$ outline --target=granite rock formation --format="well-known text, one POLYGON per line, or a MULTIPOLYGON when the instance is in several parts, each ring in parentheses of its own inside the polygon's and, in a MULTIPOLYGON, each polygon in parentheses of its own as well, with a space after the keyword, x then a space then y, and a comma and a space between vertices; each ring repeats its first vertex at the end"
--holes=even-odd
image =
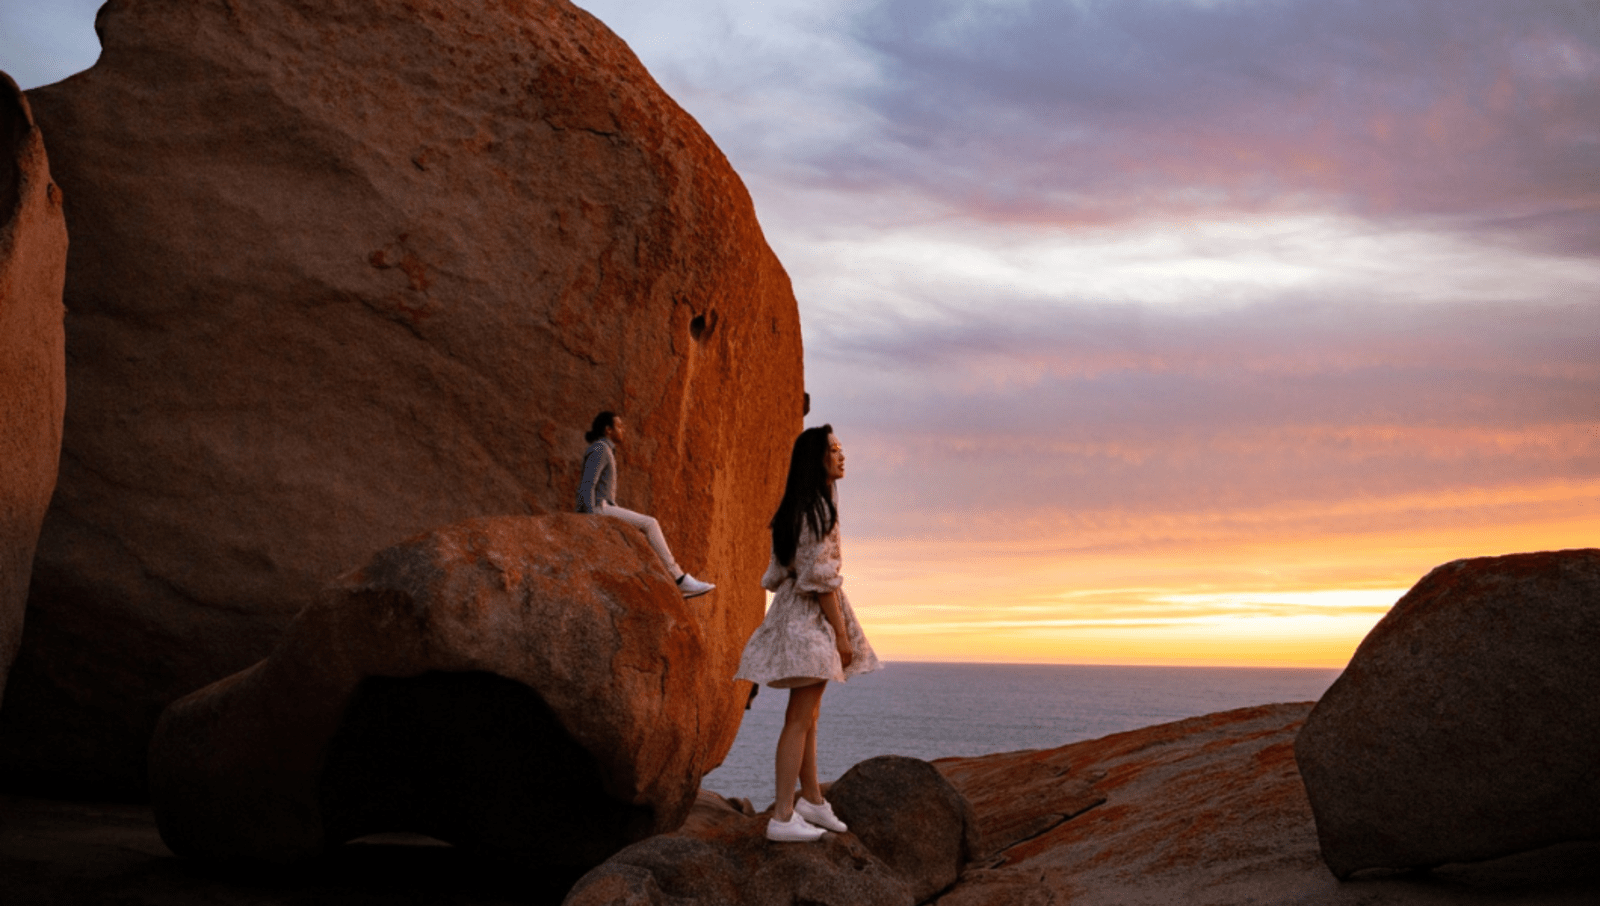
MULTIPOLYGON (((1297 906, 1587 906, 1600 902, 1600 841, 1564 844, 1496 860, 1339 882, 1321 861, 1312 813, 1289 752, 1310 706, 1306 703, 1250 708, 1141 729, 1054 749, 941 760, 935 765, 973 802, 991 854, 935 900, 941 906, 1234 906, 1245 903, 1297 906), (1031 823, 1040 829, 1030 836, 995 837, 995 828, 1021 829, 1031 823)), ((268 885, 227 873, 187 869, 162 846, 146 806, 71 803, 0 795, 0 877, 6 878, 6 904, 127 902, 163 906, 279 906, 285 898, 284 872, 273 871, 268 885)), ((759 839, 764 818, 704 790, 682 829, 618 853, 638 865, 603 864, 572 892, 570 904, 640 904, 686 906, 694 900, 668 895, 656 878, 726 872, 740 867, 713 844, 722 827, 748 868, 767 872, 766 902, 796 903, 796 892, 835 891, 812 902, 910 903, 910 895, 876 855, 862 855, 858 872, 825 877, 866 849, 853 833, 810 844, 767 846, 759 839)), ((434 902, 456 906, 559 903, 568 890, 541 885, 550 872, 505 870, 469 850, 394 836, 364 838, 321 859, 322 873, 292 881, 294 900, 319 906, 378 906, 395 902, 434 902)), ((736 891, 722 887, 722 902, 735 902, 736 891)))
MULTIPOLYGON (((1291 753, 1293 736, 1310 705, 1268 705, 1189 719, 1057 748, 933 762, 976 809, 990 854, 936 902, 949 906, 996 906, 1016 904, 1221 904, 1247 902, 1299 902, 1291 896, 1264 896, 1276 885, 1296 886, 1317 861, 1310 817, 1291 753)), ((1337 882, 1327 875, 1322 895, 1337 882)))
POLYGON ((42 521, 56 483, 65 396, 62 294, 68 246, 60 191, 52 181, 43 141, 25 97, 8 75, 0 71, 0 702, 4 696, 7 678, 21 635, 32 563, 42 521))
POLYGON ((567 515, 470 519, 394 546, 339 581, 295 619, 279 647, 265 661, 176 701, 162 716, 150 753, 152 801, 164 841, 180 856, 292 863, 372 832, 411 832, 557 869, 585 870, 632 841, 679 827, 693 804, 707 753, 698 727, 728 681, 707 672, 706 647, 694 617, 639 532, 614 519, 567 515))
POLYGON ((1365 638, 1345 671, 1319 702, 1297 739, 1295 751, 1314 813, 1322 852, 1329 868, 1342 879, 1365 868, 1403 869, 1488 859, 1568 841, 1600 839, 1600 780, 1595 773, 1600 731, 1600 550, 1588 549, 1461 560, 1436 568, 1408 592, 1365 638))
POLYGON ((815 843, 772 843, 763 836, 771 812, 747 816, 714 794, 703 792, 689 821, 678 831, 628 847, 580 879, 565 901, 565 906, 641 906, 666 903, 699 906, 741 906, 754 903, 806 903, 821 906, 887 906, 925 902, 954 882, 967 857, 977 846, 972 808, 928 762, 899 756, 882 756, 857 764, 826 791, 838 814, 851 828, 846 834, 827 834, 815 843))
POLYGON ((1107 794, 1100 788, 1105 773, 1085 770, 1064 748, 997 754, 981 758, 947 759, 935 763, 958 787, 978 817, 977 830, 981 845, 970 855, 973 861, 992 860, 1013 846, 1035 838, 1107 801, 1107 794))
POLYGON ((933 762, 974 806, 992 854, 963 873, 959 882, 935 901, 941 906, 1231 906, 1247 902, 1284 906, 1445 906, 1449 904, 1585 906, 1600 896, 1600 841, 1564 845, 1491 862, 1443 867, 1421 877, 1405 875, 1340 883, 1325 867, 1318 853, 1317 831, 1293 755, 1294 740, 1312 707, 1310 703, 1265 705, 1187 719, 1060 747, 933 762))
MULTIPOLYGON (((765 604, 755 581, 767 559, 765 531, 803 408, 799 319, 787 276, 765 242, 743 185, 703 130, 662 92, 626 46, 595 19, 564 0, 482 4, 455 0, 110 0, 96 21, 104 51, 93 69, 28 93, 66 197, 73 244, 66 279, 69 384, 59 488, 41 532, 25 637, 0 722, 0 782, 15 791, 86 796, 141 796, 146 744, 161 710, 174 699, 262 659, 324 585, 400 539, 473 516, 571 511, 586 427, 598 409, 628 414, 633 442, 621 457, 620 504, 658 516, 682 564, 720 587, 696 610, 709 673, 729 675, 765 604)), ((714 765, 734 738, 747 686, 728 684, 705 703, 697 749, 714 765)))

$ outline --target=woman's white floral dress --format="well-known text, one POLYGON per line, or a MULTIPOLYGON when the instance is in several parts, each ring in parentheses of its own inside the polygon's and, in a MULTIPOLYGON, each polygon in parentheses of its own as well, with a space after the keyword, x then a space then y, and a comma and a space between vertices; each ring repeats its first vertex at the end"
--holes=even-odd
POLYGON ((764 620, 748 640, 735 678, 782 688, 810 685, 823 680, 841 681, 882 667, 864 634, 842 587, 840 537, 837 523, 827 535, 820 538, 803 522, 792 567, 782 566, 773 556, 760 584, 775 594, 764 620), (850 667, 843 667, 835 643, 835 635, 817 599, 817 594, 834 591, 854 654, 850 667))

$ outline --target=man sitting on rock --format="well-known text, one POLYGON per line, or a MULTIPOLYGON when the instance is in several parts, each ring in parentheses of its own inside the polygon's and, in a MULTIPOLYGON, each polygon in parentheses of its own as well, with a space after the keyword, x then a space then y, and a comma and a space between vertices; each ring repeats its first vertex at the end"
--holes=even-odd
POLYGON ((577 512, 592 513, 620 519, 644 531, 649 542, 676 583, 684 598, 694 598, 714 590, 714 584, 700 581, 678 567, 655 518, 617 506, 615 500, 617 476, 614 451, 625 442, 626 430, 623 418, 610 411, 601 411, 595 418, 585 438, 590 445, 586 451, 582 478, 577 495, 577 512))

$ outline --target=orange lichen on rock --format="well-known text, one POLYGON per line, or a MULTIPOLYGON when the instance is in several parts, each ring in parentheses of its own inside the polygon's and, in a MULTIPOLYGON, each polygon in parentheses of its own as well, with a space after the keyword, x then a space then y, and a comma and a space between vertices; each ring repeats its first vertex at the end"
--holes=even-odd
POLYGON ((1309 704, 1263 706, 1209 715, 1065 746, 1054 750, 935 762, 976 807, 982 827, 1005 826, 1035 812, 1052 796, 1090 806, 1036 836, 1002 845, 989 862, 981 884, 999 890, 997 878, 1038 877, 1037 885, 1076 902, 1211 902, 1190 888, 1227 884, 1258 872, 1302 872, 1317 863, 1309 810, 1288 748, 1309 704), (1058 765, 1062 773, 1045 784, 1024 765, 1058 765), (1010 791, 1004 786, 1007 769, 1020 778, 1010 791), (1197 898, 1171 895, 1175 886, 1197 898), (1151 889, 1150 899, 1140 899, 1143 888, 1151 889))
POLYGON ((944 906, 1169 906, 1235 906, 1245 902, 1288 906, 1434 906, 1454 902, 1588 906, 1600 899, 1600 841, 1577 843, 1481 865, 1451 866, 1421 880, 1409 875, 1341 883, 1322 861, 1310 803, 1294 757, 1294 742, 1312 708, 1311 703, 1267 705, 1212 714, 1046 750, 940 760, 935 763, 974 804, 982 828, 1024 827, 1050 797, 1100 803, 1029 838, 1001 840, 988 858, 971 866, 953 888, 934 901, 944 906))

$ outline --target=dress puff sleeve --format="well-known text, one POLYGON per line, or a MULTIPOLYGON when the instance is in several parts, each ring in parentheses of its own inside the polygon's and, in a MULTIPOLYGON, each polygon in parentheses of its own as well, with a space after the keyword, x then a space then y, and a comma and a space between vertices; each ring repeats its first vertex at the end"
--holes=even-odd
POLYGON ((843 579, 840 573, 842 567, 838 528, 837 523, 827 535, 818 538, 807 523, 803 522, 794 559, 797 591, 820 594, 837 590, 842 584, 843 579))
POLYGON ((777 561, 775 554, 770 554, 769 559, 769 564, 760 581, 761 586, 768 591, 775 592, 779 590, 785 582, 792 578, 792 572, 777 561))

